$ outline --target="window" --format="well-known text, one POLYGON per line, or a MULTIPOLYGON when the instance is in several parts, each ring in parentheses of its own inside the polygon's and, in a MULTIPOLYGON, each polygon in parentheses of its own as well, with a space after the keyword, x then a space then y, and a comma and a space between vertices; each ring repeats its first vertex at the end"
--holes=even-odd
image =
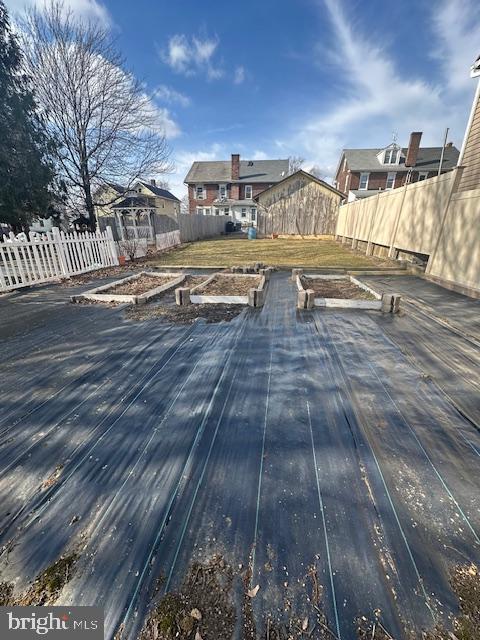
POLYGON ((422 181, 428 178, 428 172, 419 172, 418 179, 418 181, 422 181))
POLYGON ((210 215, 211 213, 211 209, 212 208, 208 207, 204 209, 204 214, 206 215, 210 215))
POLYGON ((256 211, 257 211, 255 207, 253 207, 250 209, 251 215, 251 221, 255 221, 256 219, 256 211))
POLYGON ((246 218, 247 210, 246 208, 242 208, 241 211, 241 216, 242 218, 246 218))
POLYGON ((369 173, 361 173, 360 175, 359 186, 359 190, 368 190, 369 173))
POLYGON ((221 211, 217 208, 215 208, 215 215, 218 216, 220 212, 221 211))
POLYGON ((196 210, 197 215, 203 215, 204 211, 203 208, 199 207, 197 207, 196 210))
POLYGON ((252 199, 252 186, 250 185, 245 185, 245 199, 252 199))
POLYGON ((226 185, 219 185, 219 198, 222 199, 227 197, 227 189, 226 185))
POLYGON ((386 149, 384 155, 384 164, 397 164, 397 162, 398 150, 394 148, 389 148, 391 149, 386 149))
POLYGON ((386 185, 386 189, 392 189, 396 186, 395 185, 396 172, 388 172, 387 176, 386 185))
POLYGON ((223 209, 224 215, 229 215, 230 211, 229 213, 229 208, 225 208, 223 209))
POLYGON ((197 200, 201 200, 204 199, 204 189, 203 185, 196 185, 195 192, 196 198, 197 200))

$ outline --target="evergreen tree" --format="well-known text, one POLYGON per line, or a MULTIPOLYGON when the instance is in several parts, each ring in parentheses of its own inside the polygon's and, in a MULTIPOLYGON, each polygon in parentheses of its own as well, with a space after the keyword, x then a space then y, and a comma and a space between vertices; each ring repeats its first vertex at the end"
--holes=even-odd
POLYGON ((44 123, 38 113, 29 80, 22 67, 22 55, 16 38, 12 30, 4 3, 0 0, 0 221, 11 224, 15 231, 27 227, 33 216, 49 217, 55 210, 55 199, 53 192, 55 177, 55 169, 52 159, 53 143, 48 134, 44 123))

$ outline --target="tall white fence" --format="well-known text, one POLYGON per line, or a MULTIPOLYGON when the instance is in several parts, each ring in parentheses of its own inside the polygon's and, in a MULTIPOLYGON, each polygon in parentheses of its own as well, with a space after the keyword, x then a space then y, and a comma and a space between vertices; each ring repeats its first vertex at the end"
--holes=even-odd
POLYGON ((54 227, 51 232, 41 235, 30 234, 27 241, 17 239, 13 233, 8 236, 3 235, 3 242, 0 242, 0 291, 15 289, 39 283, 43 283, 109 266, 118 265, 117 252, 111 228, 107 227, 105 231, 78 233, 65 233, 54 227))

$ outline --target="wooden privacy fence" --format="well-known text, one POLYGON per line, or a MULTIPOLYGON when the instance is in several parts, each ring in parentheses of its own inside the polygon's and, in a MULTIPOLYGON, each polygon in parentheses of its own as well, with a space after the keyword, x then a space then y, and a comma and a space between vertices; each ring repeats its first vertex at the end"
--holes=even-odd
POLYGON ((107 227, 105 231, 78 233, 65 233, 57 228, 43 235, 29 234, 29 239, 25 241, 17 239, 13 233, 3 237, 3 242, 0 242, 0 291, 20 288, 34 284, 47 282, 109 266, 118 265, 117 252, 111 228, 107 227))

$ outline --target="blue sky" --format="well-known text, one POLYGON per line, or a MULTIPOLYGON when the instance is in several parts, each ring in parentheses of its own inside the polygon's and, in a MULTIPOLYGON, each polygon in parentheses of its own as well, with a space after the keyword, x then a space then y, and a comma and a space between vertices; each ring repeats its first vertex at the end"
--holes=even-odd
MULTIPOLYGON (((460 148, 476 82, 469 78, 469 67, 480 51, 480 3, 470 0, 362 0, 226 0, 222 2, 122 0, 65 0, 78 14, 100 20, 112 30, 131 70, 144 82, 168 135, 177 172, 167 177, 175 194, 184 194, 183 179, 193 159, 226 159, 235 151, 245 158, 303 156, 307 167, 318 164, 325 179, 331 179, 342 148, 388 145, 395 131, 401 145, 407 143, 410 130, 424 131, 423 145, 441 145, 446 126, 450 127, 450 139, 460 148)), ((26 0, 6 0, 10 9, 20 11, 26 0)))

